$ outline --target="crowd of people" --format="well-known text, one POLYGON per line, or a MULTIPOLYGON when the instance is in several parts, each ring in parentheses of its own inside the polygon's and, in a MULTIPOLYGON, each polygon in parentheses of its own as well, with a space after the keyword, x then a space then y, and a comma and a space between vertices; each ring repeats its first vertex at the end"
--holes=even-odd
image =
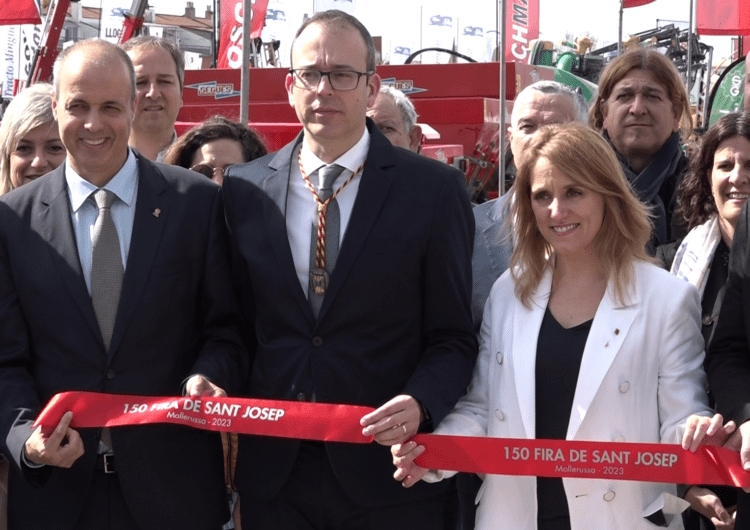
POLYGON ((458 169, 420 155, 422 133, 414 105, 402 92, 380 85, 373 38, 356 18, 335 9, 308 18, 296 33, 285 88, 303 129, 293 141, 272 154, 252 128, 216 115, 178 137, 175 127, 185 77, 181 50, 163 38, 137 37, 121 47, 101 40, 79 41, 59 54, 52 83, 28 87, 9 106, 0 125, 0 438, 8 479, 3 511, 9 529, 120 530, 219 529, 231 519, 237 529, 604 529, 665 527, 685 530, 750 528, 750 495, 736 488, 585 478, 461 474, 419 467, 414 461, 426 449, 412 439, 424 431, 462 436, 681 444, 686 451, 707 443, 731 447, 750 471, 750 291, 750 212, 750 112, 729 113, 703 134, 698 151, 688 158, 683 148, 692 129, 688 94, 673 64, 653 49, 630 50, 607 65, 591 108, 579 93, 555 81, 538 81, 517 94, 507 132, 517 176, 508 194, 472 206, 458 169), (70 390, 142 395, 232 396, 370 406, 375 410, 360 419, 362 432, 376 443, 348 444, 205 432, 173 424, 78 430, 69 411, 50 434, 31 424, 53 394, 70 390))

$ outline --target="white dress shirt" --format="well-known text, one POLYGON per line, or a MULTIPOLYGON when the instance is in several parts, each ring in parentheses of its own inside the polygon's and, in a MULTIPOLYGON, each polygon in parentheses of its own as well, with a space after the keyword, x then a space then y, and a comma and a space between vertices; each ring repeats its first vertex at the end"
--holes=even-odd
MULTIPOLYGON (((71 206, 71 214, 81 266, 88 290, 91 295, 91 278, 93 235, 94 228, 98 214, 98 208, 92 194, 100 188, 80 177, 66 160, 65 174, 71 206)), ((104 187, 115 194, 116 198, 111 207, 112 218, 117 231, 122 257, 124 271, 126 266, 133 226, 138 185, 137 161, 131 149, 124 165, 104 187)))
MULTIPOLYGON (((317 226, 317 204, 310 190, 304 182, 297 159, 300 147, 294 152, 291 166, 286 209, 286 226, 296 271, 305 296, 308 294, 312 226, 317 226)), ((369 149, 370 139, 369 132, 365 129, 363 136, 353 147, 333 162, 345 168, 333 185, 334 192, 364 163, 369 149)), ((345 234, 357 194, 362 171, 336 196, 340 212, 340 250, 345 242, 345 234)), ((319 159, 307 146, 304 139, 301 143, 301 162, 314 187, 319 190, 318 178, 313 173, 327 164, 319 159)))

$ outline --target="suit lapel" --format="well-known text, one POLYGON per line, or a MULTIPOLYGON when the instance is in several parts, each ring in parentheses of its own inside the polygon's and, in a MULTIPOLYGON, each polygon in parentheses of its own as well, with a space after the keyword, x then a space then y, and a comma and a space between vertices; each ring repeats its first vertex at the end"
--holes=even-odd
POLYGON ((531 304, 529 310, 520 303, 515 304, 512 357, 514 370, 514 377, 519 407, 524 428, 528 438, 535 438, 535 397, 536 393, 535 380, 536 353, 539 333, 549 297, 552 277, 551 267, 548 267, 531 299, 531 304))
POLYGON ((340 249, 335 268, 330 277, 330 285, 326 292, 318 318, 320 322, 337 295, 360 252, 385 203, 395 175, 388 169, 395 165, 393 154, 394 149, 388 140, 378 132, 373 132, 368 119, 368 126, 371 136, 370 146, 352 211, 340 249))
POLYGON ((582 358, 566 438, 574 439, 603 380, 618 353, 639 310, 638 293, 632 298, 627 306, 619 305, 614 298, 614 284, 610 281, 608 287, 596 313, 587 339, 582 358))
POLYGON ((166 194, 167 184, 162 175, 154 165, 137 155, 138 163, 138 187, 134 220, 128 257, 109 355, 110 361, 117 348, 132 318, 148 278, 164 228, 169 218, 170 203, 166 194), (158 217, 152 214, 159 207, 160 213, 158 217))
POLYGON ((87 289, 80 262, 77 245, 72 224, 70 204, 64 172, 65 164, 61 164, 47 180, 45 189, 41 195, 41 202, 43 207, 40 213, 40 229, 42 236, 50 245, 53 250, 53 259, 67 288, 86 321, 94 333, 101 339, 101 333, 94 313, 90 295, 87 289))
POLYGON ((285 217, 292 158, 302 140, 304 133, 300 133, 295 141, 282 148, 271 160, 268 165, 270 172, 261 176, 257 185, 264 190, 270 200, 264 203, 263 216, 270 240, 281 274, 286 280, 290 289, 298 303, 309 316, 311 321, 315 320, 306 295, 300 284, 290 246, 285 217))

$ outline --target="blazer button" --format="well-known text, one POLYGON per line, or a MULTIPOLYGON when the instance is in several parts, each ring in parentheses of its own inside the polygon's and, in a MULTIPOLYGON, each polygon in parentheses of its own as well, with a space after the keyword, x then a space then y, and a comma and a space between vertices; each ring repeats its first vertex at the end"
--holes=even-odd
POLYGON ((500 409, 496 409, 495 411, 495 415, 498 420, 500 421, 504 421, 505 418, 503 413, 500 409))
POLYGON ((297 401, 306 401, 306 397, 304 393, 300 392, 297 396, 297 401))
POLYGON ((630 383, 628 381, 624 381, 619 387, 619 391, 622 393, 627 393, 630 387, 630 383))
POLYGON ((503 364, 503 356, 502 352, 498 352, 496 356, 497 360, 497 363, 501 365, 503 364))
POLYGON ((711 325, 713 321, 713 317, 712 315, 707 313, 702 316, 702 324, 705 326, 711 325))
POLYGON ((314 336, 312 340, 312 345, 315 347, 319 347, 323 345, 323 341, 322 337, 318 336, 314 336))
POLYGON ((109 369, 106 374, 107 379, 111 379, 110 380, 115 378, 116 374, 115 370, 111 369, 109 369))
POLYGON ((608 502, 614 500, 615 496, 615 492, 611 491, 608 491, 608 492, 604 494, 603 499, 608 502))

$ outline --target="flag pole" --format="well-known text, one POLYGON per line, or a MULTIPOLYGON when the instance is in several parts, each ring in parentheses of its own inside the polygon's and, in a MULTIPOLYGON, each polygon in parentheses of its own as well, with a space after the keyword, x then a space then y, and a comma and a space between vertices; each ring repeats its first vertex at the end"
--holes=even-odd
POLYGON ((623 28, 624 4, 624 0, 620 0, 619 21, 619 26, 618 41, 617 52, 618 58, 622 53, 623 28))
POLYGON ((691 84, 692 56, 693 28, 693 0, 690 0, 689 27, 689 31, 687 47, 687 55, 686 86, 689 98, 691 90, 691 84))
POLYGON ((252 9, 251 0, 244 0, 243 5, 243 46, 241 78, 240 123, 247 126, 249 122, 249 86, 250 64, 250 53, 252 42, 250 38, 252 9))
POLYGON ((498 192, 501 196, 505 191, 505 157, 506 149, 504 136, 506 127, 505 122, 506 77, 506 9, 505 0, 498 0, 498 14, 497 19, 499 40, 498 49, 500 65, 499 109, 499 133, 498 138, 499 160, 499 187, 498 192))

